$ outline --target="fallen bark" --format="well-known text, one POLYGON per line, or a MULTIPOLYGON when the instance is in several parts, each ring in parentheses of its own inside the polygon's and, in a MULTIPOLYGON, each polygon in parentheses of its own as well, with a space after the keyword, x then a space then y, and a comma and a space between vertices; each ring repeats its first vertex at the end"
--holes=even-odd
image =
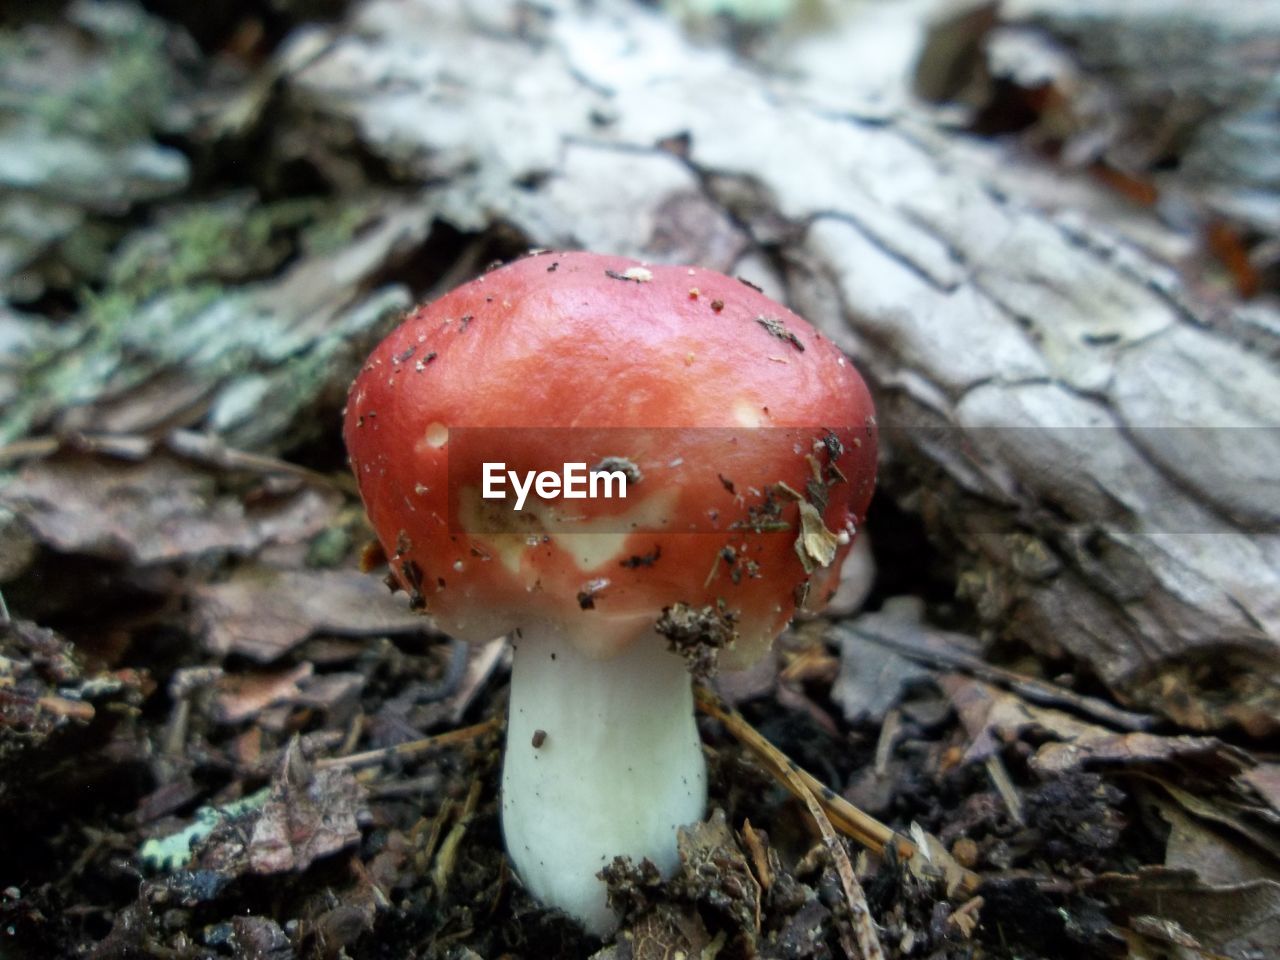
MULTIPOLYGON (((995 170, 988 155, 891 92, 873 103, 829 89, 831 69, 781 76, 692 41, 669 19, 621 3, 577 16, 562 6, 369 3, 357 7, 347 28, 297 37, 281 57, 290 99, 323 130, 344 129, 406 182, 440 182, 424 192, 440 217, 467 233, 512 228, 534 245, 605 249, 658 260, 688 260, 739 273, 784 296, 851 352, 876 386, 889 453, 883 493, 920 514, 991 636, 1080 660, 1127 703, 1161 712, 1197 730, 1236 725, 1261 735, 1280 722, 1280 541, 1275 534, 1280 518, 1280 375, 1256 333, 1280 322, 1273 304, 1212 300, 1141 240, 1152 233, 1175 238, 1150 212, 1077 182, 1088 203, 1047 205, 1035 177, 1024 192, 995 170)), ((897 31, 869 19, 840 29, 897 31)), ((865 79, 854 65, 845 81, 854 89, 865 79)))

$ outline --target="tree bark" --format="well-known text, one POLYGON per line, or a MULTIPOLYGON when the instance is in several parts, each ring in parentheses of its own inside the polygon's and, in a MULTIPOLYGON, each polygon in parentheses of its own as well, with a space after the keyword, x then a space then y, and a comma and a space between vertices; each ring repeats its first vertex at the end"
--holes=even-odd
POLYGON ((994 636, 1081 660, 1124 700, 1202 730, 1235 723, 1260 734, 1280 720, 1280 538, 1280 376, 1273 361, 1279 319, 1272 303, 1247 305, 1210 293, 1162 255, 1186 243, 1152 214, 1080 178, 1019 156, 1013 171, 1001 167, 1015 147, 967 141, 909 102, 890 65, 822 62, 806 70, 801 57, 838 57, 840 30, 852 49, 900 36, 904 23, 866 18, 778 44, 775 61, 797 69, 785 75, 692 40, 671 20, 626 4, 602 3, 583 13, 558 5, 371 2, 355 10, 353 28, 296 39, 282 59, 292 99, 331 128, 345 129, 407 181, 442 182, 425 193, 441 218, 469 233, 509 225, 537 246, 598 248, 658 260, 689 260, 744 274, 789 301, 851 352, 875 386, 888 450, 881 493, 923 517, 934 547, 955 564, 958 588, 994 636))

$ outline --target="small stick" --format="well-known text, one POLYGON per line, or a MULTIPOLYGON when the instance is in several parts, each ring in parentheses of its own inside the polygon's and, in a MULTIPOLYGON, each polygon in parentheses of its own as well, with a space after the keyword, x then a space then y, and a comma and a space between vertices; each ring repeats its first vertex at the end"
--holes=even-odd
POLYGON ((228 470, 241 470, 266 474, 287 474, 314 485, 337 488, 352 493, 357 492, 354 478, 345 473, 325 474, 276 457, 239 450, 226 444, 219 435, 179 429, 171 432, 165 437, 165 444, 173 453, 228 470))
POLYGON ((793 770, 787 769, 783 774, 793 793, 802 799, 819 830, 825 846, 833 860, 844 892, 857 947, 848 941, 848 934, 841 925, 839 931, 842 947, 850 960, 884 960, 884 956, 863 890, 854 872, 846 848, 834 830, 821 804, 793 770))
POLYGON ((757 751, 780 778, 789 791, 804 803, 816 825, 836 869, 844 892, 857 945, 850 941, 843 927, 839 931, 842 947, 850 960, 883 960, 884 954, 876 933, 864 892, 855 875, 847 851, 837 835, 806 774, 749 726, 740 714, 728 707, 707 688, 695 684, 695 700, 703 711, 725 723, 738 738, 757 751))
POLYGON ((907 859, 915 855, 916 849, 913 843, 845 801, 797 766, 779 750, 766 740, 735 710, 729 707, 714 693, 701 685, 695 685, 695 702, 703 712, 721 721, 733 736, 751 748, 781 780, 786 781, 782 774, 783 770, 793 770, 807 789, 818 795, 831 821, 854 840, 882 856, 888 846, 895 845, 900 858, 907 859))
POLYGON ((883 777, 887 774, 889 760, 901 725, 901 712, 895 708, 888 711, 882 725, 874 757, 874 771, 878 777, 883 777))
POLYGON ((993 754, 985 760, 985 766, 989 776, 1004 801, 1013 820, 1020 826, 1025 826, 1025 821, 1022 804, 1018 791, 998 754, 993 754))
POLYGON ((794 770, 787 768, 782 773, 793 794, 801 798, 818 828, 825 846, 832 858, 844 892, 857 947, 848 941, 848 932, 841 926, 839 933, 842 947, 850 960, 884 960, 884 955, 864 892, 855 874, 845 846, 836 833, 822 806, 813 793, 794 770))
POLYGON ((414 757, 440 749, 466 744, 499 729, 500 723, 496 717, 477 724, 433 736, 388 747, 342 756, 319 759, 314 765, 318 770, 337 767, 354 768, 376 765, 393 758, 402 759, 414 757))
POLYGON ((63 449, 72 449, 91 454, 103 454, 129 460, 141 460, 154 451, 161 443, 174 454, 225 470, 240 470, 265 474, 288 474, 313 485, 335 488, 350 493, 356 492, 355 479, 342 474, 326 474, 271 456, 244 451, 228 446, 216 435, 180 429, 172 431, 159 441, 151 437, 133 434, 77 433, 60 436, 40 436, 19 440, 0 446, 0 465, 47 457, 63 449))
POLYGON ((927 641, 915 642, 863 628, 844 628, 839 635, 850 634, 889 649, 909 659, 935 669, 956 669, 989 683, 1003 686, 1037 704, 1070 708, 1105 724, 1131 731, 1146 731, 1158 725, 1155 717, 1122 709, 1100 698, 1079 694, 1067 688, 987 663, 978 657, 959 650, 930 646, 927 641))
MULTIPOLYGON (((727 705, 711 690, 695 683, 694 691, 695 701, 699 709, 723 723, 730 733, 754 752, 798 799, 803 799, 782 771, 792 771, 823 807, 831 823, 847 836, 882 857, 891 846, 900 860, 908 860, 917 855, 917 847, 913 842, 860 810, 800 768, 754 729, 738 712, 727 705)), ((965 869, 960 882, 960 889, 970 895, 981 885, 981 876, 965 869)))

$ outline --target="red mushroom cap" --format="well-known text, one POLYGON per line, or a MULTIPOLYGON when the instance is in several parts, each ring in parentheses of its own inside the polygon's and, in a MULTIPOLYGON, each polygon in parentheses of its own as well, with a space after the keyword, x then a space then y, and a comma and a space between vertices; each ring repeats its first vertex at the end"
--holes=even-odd
POLYGON ((872 495, 876 457, 876 423, 867 387, 840 350, 802 319, 748 284, 709 270, 641 264, 623 258, 576 252, 533 255, 487 274, 414 311, 378 346, 352 386, 343 433, 367 511, 399 582, 445 631, 469 639, 495 635, 535 619, 552 620, 586 653, 607 657, 662 623, 669 634, 691 616, 709 637, 738 634, 720 662, 743 665, 761 655, 802 603, 821 607, 872 495), (483 463, 500 461, 520 475, 576 462, 627 473, 627 499, 540 499, 531 491, 523 510, 481 496, 483 463))

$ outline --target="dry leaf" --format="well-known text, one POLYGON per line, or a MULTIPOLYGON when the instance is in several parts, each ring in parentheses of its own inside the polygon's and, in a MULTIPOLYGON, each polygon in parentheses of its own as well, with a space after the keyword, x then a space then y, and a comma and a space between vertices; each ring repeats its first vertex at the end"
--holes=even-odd
POLYGON ((235 724, 254 716, 262 710, 274 704, 296 698, 300 691, 298 684, 313 673, 313 666, 306 661, 290 669, 268 673, 224 675, 217 680, 217 693, 214 700, 213 715, 217 721, 228 724, 235 724))
POLYGON ((26 465, 0 493, 0 501, 22 517, 43 544, 58 552, 84 554, 141 565, 190 561, 217 554, 247 555, 270 543, 297 543, 312 537, 328 525, 341 500, 336 493, 303 486, 293 493, 248 504, 219 488, 219 476, 165 453, 156 453, 139 463, 66 452, 26 465))
POLYGON ((1215 885, 1234 884, 1260 879, 1280 880, 1280 868, 1261 851, 1232 841, 1227 834, 1190 815, 1174 803, 1155 795, 1153 802, 1161 818, 1169 823, 1170 829, 1166 844, 1165 867, 1193 871, 1202 882, 1215 885))
POLYGON ((799 505, 801 529, 794 546, 807 575, 818 569, 829 566, 834 559, 840 543, 836 535, 826 527, 823 517, 814 506, 806 501, 801 501, 799 505))
POLYGON ((1088 892, 1109 899, 1129 915, 1157 917, 1173 923, 1209 951, 1237 960, 1253 960, 1280 955, 1280 882, 1263 880, 1227 885, 1212 885, 1201 882, 1190 872, 1150 866, 1132 875, 1105 874, 1085 885, 1088 892))
POLYGON ((371 636, 428 629, 428 621, 409 610, 402 596, 393 596, 377 578, 352 570, 279 570, 258 566, 245 566, 226 582, 199 586, 194 592, 194 616, 207 650, 220 655, 235 653, 263 663, 277 659, 317 632, 354 636, 371 636))
POLYGON ((315 860, 357 843, 360 837, 358 822, 364 811, 365 791, 349 769, 338 767, 314 770, 301 761, 296 742, 287 749, 264 803, 252 812, 216 827, 197 859, 197 868, 210 869, 221 875, 268 874, 305 870, 315 860))
POLYGON ((831 692, 832 699, 841 706, 846 720, 851 723, 881 723, 888 712, 899 704, 908 689, 932 678, 933 674, 928 668, 884 645, 868 641, 859 628, 877 629, 884 625, 900 628, 906 623, 918 622, 920 603, 906 598, 891 598, 880 613, 864 615, 848 626, 842 625, 834 631, 841 648, 840 670, 831 692))

